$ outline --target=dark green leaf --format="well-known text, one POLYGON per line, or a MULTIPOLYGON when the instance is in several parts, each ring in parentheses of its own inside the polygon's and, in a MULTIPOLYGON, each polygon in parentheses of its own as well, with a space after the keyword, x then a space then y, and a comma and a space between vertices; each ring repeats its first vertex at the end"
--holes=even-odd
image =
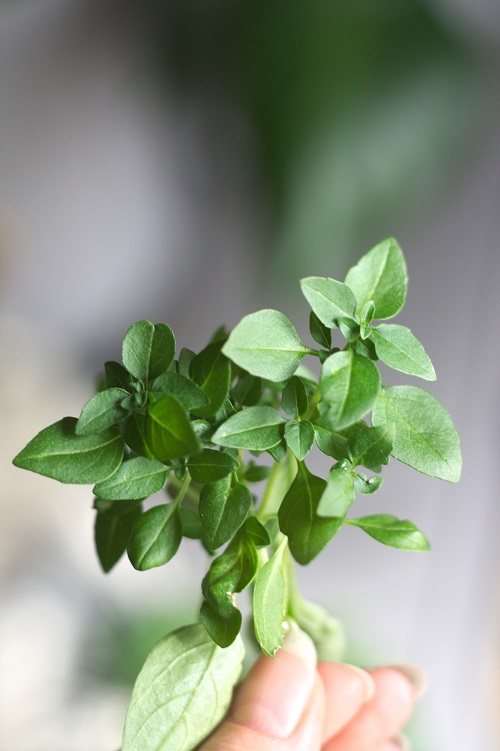
POLYGON ((165 324, 154 325, 145 319, 132 325, 125 335, 122 346, 122 361, 128 372, 145 383, 159 375, 169 367, 173 360, 175 353, 175 340, 172 330, 165 324))
POLYGON ((354 318, 356 309, 356 298, 351 289, 341 282, 329 278, 315 277, 307 277, 300 281, 302 291, 314 312, 322 323, 330 328, 336 326, 339 318, 354 318))
POLYGON ((127 411, 119 404, 123 399, 129 396, 128 392, 120 388, 109 388, 94 395, 84 406, 76 425, 75 429, 76 435, 90 435, 100 433, 123 419, 127 416, 127 411))
POLYGON ((283 572, 283 555, 287 541, 285 537, 276 551, 260 570, 255 583, 253 598, 253 613, 255 633, 258 641, 264 653, 273 657, 282 645, 284 636, 284 623, 286 615, 286 595, 285 580, 283 572))
POLYGON ((386 545, 405 550, 415 550, 426 551, 430 549, 430 545, 424 534, 409 520, 399 520, 396 516, 385 514, 379 514, 348 520, 349 524, 359 527, 376 540, 386 545))
POLYGON ((238 463, 229 455, 216 450, 205 448, 203 451, 190 458, 186 465, 193 480, 199 484, 212 483, 222 479, 233 472, 236 468, 238 463))
POLYGON ((132 381, 131 376, 125 368, 120 363, 112 361, 107 361, 104 366, 105 370, 105 379, 107 388, 120 388, 130 392, 132 381))
POLYGON ((231 373, 231 364, 221 351, 222 342, 212 342, 191 360, 189 373, 192 379, 203 391, 210 401, 207 405, 194 410, 198 417, 211 417, 217 413, 223 405, 229 392, 231 373))
POLYGON ((331 426, 340 430, 363 417, 372 407, 380 391, 380 373, 372 361, 365 357, 357 355, 352 349, 333 354, 323 363, 320 380, 320 386, 323 399, 329 406, 329 419, 331 426))
POLYGON ((285 421, 273 407, 264 406, 247 407, 231 417, 219 427, 212 437, 213 443, 234 448, 244 448, 259 451, 263 451, 273 447, 280 442, 282 435, 281 425, 285 421))
POLYGON ((403 254, 395 238, 388 238, 377 245, 364 255, 356 265, 350 269, 345 278, 345 282, 353 291, 357 299, 358 311, 362 311, 369 301, 373 301, 375 308, 375 318, 380 319, 386 319, 395 316, 401 309, 405 302, 407 286, 407 276, 406 265, 403 254))
POLYGON ((191 539, 202 539, 202 528, 200 519, 198 513, 190 508, 180 507, 179 511, 182 527, 182 535, 191 539))
POLYGON ((163 565, 173 558, 179 547, 182 537, 182 525, 179 513, 175 503, 157 505, 151 508, 142 515, 136 526, 131 539, 127 547, 128 556, 133 566, 138 570, 146 570, 163 565))
POLYGON ((283 391, 282 396, 282 407, 286 414, 294 418, 302 415, 307 411, 308 405, 308 399, 304 385, 300 378, 293 376, 288 382, 283 391))
POLYGON ((226 648, 234 642, 238 635, 241 629, 242 617, 240 610, 232 603, 232 597, 230 602, 218 603, 219 608, 210 601, 206 600, 203 602, 200 611, 200 620, 207 633, 210 637, 219 647, 226 648))
POLYGON ((270 466, 256 465, 251 461, 245 470, 244 475, 244 479, 248 482, 260 482, 268 478, 272 470, 270 466))
POLYGON ((180 352, 179 357, 177 364, 177 370, 179 374, 189 378, 190 365, 192 360, 195 356, 195 352, 187 348, 182 348, 180 352))
POLYGON ((64 483, 84 484, 99 482, 116 471, 122 462, 124 447, 122 438, 116 429, 109 429, 97 435, 78 436, 75 431, 77 418, 67 417, 43 430, 35 436, 13 461, 14 465, 52 478, 64 483))
POLYGON ((128 502, 120 502, 120 507, 126 505, 126 513, 116 514, 111 511, 97 511, 94 529, 94 537, 97 554, 102 568, 105 572, 109 572, 122 556, 126 549, 135 526, 141 516, 141 505, 134 501, 128 502))
POLYGON ((203 486, 200 496, 200 517, 202 525, 204 542, 209 550, 215 550, 228 541, 241 526, 245 519, 252 503, 252 496, 247 487, 237 480, 234 474, 214 483, 203 486))
POLYGON ((323 324, 314 312, 315 311, 310 311, 309 328, 312 338, 321 346, 328 350, 331 348, 331 329, 323 324))
POLYGON ((125 723, 122 746, 123 751, 191 751, 219 724, 226 713, 232 697, 233 689, 239 677, 244 651, 243 643, 239 637, 228 649, 219 648, 208 635, 201 623, 177 630, 158 642, 149 655, 135 684, 125 723))
POLYGON ((357 428, 353 436, 349 441, 348 453, 348 457, 352 462, 353 466, 361 465, 369 469, 376 470, 381 464, 387 464, 394 443, 395 429, 394 424, 390 423, 376 427, 370 427, 362 422, 357 424, 357 428))
POLYGON ((235 328, 223 348, 224 354, 240 366, 252 374, 274 381, 286 380, 293 375, 302 359, 310 350, 301 342, 295 329, 289 319, 281 313, 275 310, 261 310, 261 311, 245 316, 235 328))
POLYGON ((246 520, 242 528, 245 535, 254 543, 257 548, 265 547, 271 544, 270 536, 267 530, 255 516, 249 516, 246 520))
POLYGON ((168 369, 174 361, 176 344, 175 337, 172 330, 167 324, 161 323, 154 324, 154 333, 149 361, 148 376, 149 379, 154 379, 168 369))
POLYGON ((400 461, 425 474, 456 483, 460 479, 462 461, 459 438, 448 413, 435 397, 422 389, 412 386, 383 387, 373 409, 372 422, 375 426, 395 423, 395 434, 392 455, 400 461))
POLYGON ((201 444, 191 424, 186 410, 174 396, 166 395, 148 408, 146 427, 146 434, 147 442, 155 457, 161 461, 165 462, 193 454, 201 449, 201 444))
POLYGON ((355 493, 352 475, 344 470, 340 465, 336 465, 329 473, 326 486, 318 503, 317 512, 319 516, 328 517, 337 517, 344 518, 355 498, 355 493))
POLYGON ((244 373, 238 380, 233 390, 235 400, 242 406, 253 406, 258 403, 262 394, 262 379, 258 377, 254 376, 249 373, 244 373))
POLYGON ((136 412, 128 417, 121 425, 121 432, 126 445, 137 455, 152 459, 153 455, 146 441, 146 420, 145 415, 136 412))
POLYGON ((285 424, 285 438, 288 446, 299 461, 302 461, 311 449, 314 443, 314 429, 310 421, 304 420, 299 421, 291 420, 285 424))
POLYGON ((278 517, 281 531, 288 536, 290 549, 294 557, 300 564, 305 565, 315 558, 336 533, 342 524, 342 520, 318 517, 317 508, 326 486, 326 481, 310 473, 304 464, 300 463, 294 480, 284 498, 279 511, 278 517))
POLYGON ((140 456, 124 461, 114 474, 94 487, 93 492, 98 496, 106 500, 131 500, 145 498, 162 489, 166 482, 168 474, 168 468, 163 464, 155 459, 150 459, 140 456))
POLYGON ((270 455, 274 460, 276 462, 282 462, 285 458, 287 454, 287 449, 286 442, 282 439, 279 443, 272 447, 267 450, 270 455))
POLYGON ((209 404, 209 399, 202 389, 190 379, 180 374, 173 370, 167 370, 155 379, 151 386, 151 390, 159 398, 166 394, 175 396, 188 412, 196 410, 209 404))
MULTIPOLYGON (((367 357, 375 362, 378 358, 376 352, 374 343, 368 337, 363 340, 357 340, 352 343, 352 346, 356 353, 362 356, 367 357)), ((365 331, 364 333, 370 335, 372 328, 370 327, 368 332, 365 331)))
POLYGON ((421 344, 407 327, 394 324, 382 324, 371 329, 371 338, 375 345, 377 355, 380 360, 393 369, 431 381, 436 379, 435 371, 431 361, 421 344))
POLYGON ((317 446, 323 453, 340 461, 341 460, 349 457, 348 447, 354 431, 358 429, 359 422, 354 423, 353 425, 340 431, 332 427, 329 417, 329 413, 327 411, 314 421, 313 426, 315 433, 315 438, 317 446))

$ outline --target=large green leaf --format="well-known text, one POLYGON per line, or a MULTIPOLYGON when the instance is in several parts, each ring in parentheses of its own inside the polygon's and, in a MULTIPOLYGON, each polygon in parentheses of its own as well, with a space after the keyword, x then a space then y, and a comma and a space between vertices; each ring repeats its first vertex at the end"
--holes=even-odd
POLYGON ((266 406, 256 406, 246 408, 228 419, 219 427, 212 437, 212 441, 216 444, 232 448, 240 448, 258 451, 267 450, 277 445, 282 437, 282 425, 285 421, 274 408, 266 406))
POLYGON ((162 489, 166 482, 169 470, 165 465, 155 459, 150 459, 140 456, 125 460, 116 472, 105 480, 95 485, 93 491, 95 495, 106 500, 132 500, 145 498, 162 489))
POLYGON ((239 482, 234 473, 214 483, 204 485, 200 495, 200 515, 203 531, 203 539, 209 550, 215 550, 228 541, 241 526, 245 520, 252 502, 252 496, 245 484, 239 482))
POLYGON ((393 447, 395 430, 394 424, 390 423, 375 427, 370 427, 363 422, 356 424, 357 429, 348 443, 348 456, 354 466, 361 465, 369 469, 375 470, 383 464, 387 464, 393 447))
POLYGON ((336 326, 339 318, 353 318, 356 311, 356 298, 351 289, 345 284, 330 278, 314 277, 307 277, 300 281, 302 291, 313 311, 321 322, 329 328, 336 326))
POLYGON ((116 471, 122 462, 124 447, 123 441, 117 429, 109 429, 97 435, 76 435, 77 418, 67 417, 39 432, 13 460, 14 465, 52 478, 64 483, 85 484, 99 482, 116 471))
POLYGON ((448 412, 435 397, 417 386, 400 386, 383 387, 372 411, 372 422, 374 426, 394 423, 395 427, 394 443, 391 454, 400 461, 425 474, 456 483, 460 478, 462 462, 459 438, 448 412))
POLYGON ((161 374, 169 367, 175 357, 175 338, 171 329, 164 323, 153 325, 150 321, 142 320, 132 325, 125 335, 122 346, 122 361, 128 372, 145 383, 161 374))
POLYGON ((353 519, 349 519, 348 524, 359 527, 376 540, 386 545, 400 549, 426 551, 430 549, 429 542, 423 533, 409 520, 401 520, 392 515, 386 514, 379 514, 353 519))
POLYGON ((272 657, 283 644, 284 632, 284 623, 286 615, 286 590, 283 569, 283 556, 287 541, 286 536, 273 555, 260 570, 255 583, 253 598, 253 613, 255 633, 258 641, 264 653, 272 657))
POLYGON ((216 450, 205 448, 203 451, 190 458, 187 463, 187 467, 192 478, 196 482, 200 484, 212 483, 222 479, 233 472, 238 467, 238 462, 231 455, 216 450))
POLYGON ((295 559, 301 564, 305 565, 315 558, 332 538, 340 528, 343 520, 335 518, 325 518, 317 516, 317 508, 326 486, 326 481, 310 473, 303 463, 299 463, 296 476, 281 504, 278 515, 280 528, 283 533, 288 536, 290 550, 295 559))
POLYGON ((379 319, 386 319, 395 316, 401 309, 405 302, 407 286, 407 276, 406 265, 402 251, 397 242, 394 238, 388 238, 375 246, 359 260, 357 264, 348 271, 345 282, 355 294, 358 305, 358 312, 361 312, 369 301, 373 301, 375 305, 374 318, 379 319))
POLYGON ((76 425, 75 429, 76 435, 90 435, 100 433, 126 417, 128 413, 119 403, 130 394, 123 388, 109 388, 94 395, 84 406, 76 425))
POLYGON ((380 374, 375 364, 369 359, 355 353, 352 349, 334 353, 323 362, 320 380, 320 386, 323 399, 329 406, 328 417, 331 427, 339 430, 353 423, 365 415, 372 407, 380 391, 380 374))
POLYGON ((152 405, 148 409, 146 425, 146 436, 147 442, 155 457, 162 462, 166 462, 196 453, 201 449, 201 444, 190 422, 187 412, 180 402, 173 395, 166 395, 152 405))
POLYGON ((133 534, 127 547, 128 556, 133 566, 138 570, 146 570, 166 564, 177 553, 182 537, 182 526, 179 512, 175 503, 157 505, 145 512, 137 523, 133 534))
POLYGON ((211 343, 190 360, 189 371, 191 379, 201 388, 208 398, 208 404, 194 409, 196 415, 200 417, 212 417, 222 408, 229 392, 231 376, 231 364, 221 350, 222 342, 218 341, 211 343))
POLYGON ((150 653, 136 682, 126 717, 122 745, 123 751, 192 751, 217 726, 224 716, 230 703, 234 686, 239 678, 244 652, 243 643, 239 637, 227 649, 222 649, 214 643, 200 623, 179 629, 160 640, 150 653))
POLYGON ((436 379, 435 371, 431 361, 424 348, 409 328, 395 324, 381 324, 371 330, 371 338, 375 345, 377 355, 380 360, 393 369, 431 381, 436 379))
POLYGON ((290 378, 295 372, 303 357, 311 351, 302 343, 295 329, 289 319, 283 314, 275 310, 266 309, 246 316, 242 319, 231 333, 223 348, 224 354, 238 365, 254 375, 263 377, 272 381, 281 381, 290 378))

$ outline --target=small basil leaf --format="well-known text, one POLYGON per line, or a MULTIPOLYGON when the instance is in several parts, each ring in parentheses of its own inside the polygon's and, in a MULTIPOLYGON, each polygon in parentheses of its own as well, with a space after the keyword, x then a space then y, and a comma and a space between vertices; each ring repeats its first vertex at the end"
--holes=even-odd
POLYGON ((221 342, 213 342, 192 358, 189 369, 190 377, 205 393, 209 401, 207 405, 193 410, 198 417, 210 417, 216 414, 224 404, 229 391, 231 375, 231 364, 221 351, 221 342))
POLYGON ((164 565, 173 558, 179 547, 182 537, 182 525, 179 513, 174 503, 162 504, 151 508, 142 515, 136 526, 127 548, 128 556, 134 568, 141 571, 164 565))
POLYGON ((383 478, 379 476, 375 476, 368 478, 360 473, 354 474, 354 486, 357 491, 362 494, 366 495, 371 494, 375 492, 380 488, 383 482, 383 478))
POLYGON ((99 561, 104 572, 108 573, 119 560, 125 551, 136 524, 141 516, 141 505, 134 501, 120 503, 121 506, 126 505, 126 513, 116 514, 111 512, 97 511, 94 529, 95 546, 99 561))
POLYGON ((396 516, 385 514, 379 514, 348 520, 348 524, 359 527, 376 540, 386 545, 405 550, 413 550, 426 551, 430 549, 429 542, 423 533, 409 520, 399 520, 396 516))
POLYGON ((180 352, 178 361, 177 362, 177 370, 179 374, 189 378, 189 371, 191 362, 195 356, 195 352, 187 348, 182 348, 180 352))
POLYGON ((309 320, 309 328, 312 338, 321 346, 328 350, 331 348, 331 329, 321 322, 317 315, 311 310, 309 320))
POLYGON ((193 454, 201 449, 201 444, 191 424, 186 410, 174 396, 166 395, 148 408, 146 424, 146 438, 150 449, 159 461, 165 462, 193 454))
POLYGON ((124 419, 127 415, 127 411, 119 404, 123 399, 129 397, 128 392, 120 388, 109 388, 94 395, 84 406, 76 425, 75 429, 76 435, 90 435, 99 433, 124 419))
POLYGON ((135 453, 140 456, 144 456, 148 459, 152 459, 153 455, 146 441, 146 420, 145 415, 136 412, 128 417, 121 425, 121 434, 127 446, 135 453))
POLYGON ((244 522, 252 503, 252 496, 247 487, 237 480, 234 474, 213 483, 204 486, 200 495, 200 517, 203 530, 203 540, 209 550, 215 550, 229 540, 244 522))
POLYGON ((253 611, 255 635, 264 653, 270 656, 274 656, 283 643, 284 633, 284 623, 286 615, 286 599, 285 580, 283 572, 283 555, 287 541, 285 537, 273 555, 260 570, 255 583, 253 598, 253 611))
POLYGON ((188 469, 191 476, 194 481, 200 484, 212 483, 222 479, 233 472, 237 466, 237 462, 229 455, 216 450, 206 448, 201 452, 190 458, 187 464, 188 469))
POLYGON ((116 472, 109 478, 95 485, 93 490, 94 494, 106 500, 131 500, 145 498, 162 489, 166 482, 169 470, 165 465, 155 459, 149 459, 140 456, 124 461, 116 472))
POLYGON ((120 388, 126 391, 130 391, 133 379, 129 373, 120 363, 112 361, 107 361, 104 366, 105 370, 105 380, 107 388, 120 388))
POLYGON ((175 338, 170 328, 165 324, 154 325, 145 319, 132 325, 125 335, 122 346, 122 362, 129 373, 145 383, 159 375, 169 367, 173 360, 175 353, 175 338))
POLYGON ((377 426, 379 427, 370 427, 362 422, 357 424, 358 427, 355 433, 349 441, 348 450, 348 457, 351 461, 353 466, 361 465, 369 469, 376 470, 380 465, 388 463, 389 457, 393 447, 395 432, 395 427, 393 423, 377 426))
POLYGON ((151 386, 151 391, 159 398, 164 395, 169 394, 177 398, 187 411, 193 411, 209 404, 209 399, 202 389, 190 379, 180 374, 173 370, 167 370, 156 378, 151 386))
POLYGON ((213 443, 234 448, 244 448, 259 451, 263 451, 273 447, 280 442, 282 436, 281 427, 284 421, 277 411, 271 407, 265 406, 253 406, 241 411, 231 417, 220 426, 212 437, 213 443))
POLYGON ((305 458, 311 449, 314 443, 314 429, 312 425, 309 421, 305 420, 300 421, 290 420, 285 424, 285 438, 288 446, 294 454, 297 459, 301 461, 305 458))
POLYGON ((431 361, 423 346, 407 327, 394 324, 383 324, 371 329, 371 338, 374 343, 378 358, 388 366, 398 371, 423 378, 431 381, 436 379, 435 371, 431 361))
POLYGON ((300 378, 293 376, 288 382, 285 387, 282 394, 282 407, 286 414, 293 418, 296 418, 302 415, 307 411, 308 405, 308 400, 304 385, 300 378))
POLYGON ((354 318, 356 309, 356 298, 351 289, 341 282, 329 278, 315 277, 307 277, 300 281, 301 289, 312 309, 322 323, 331 328, 336 326, 338 318, 354 318))
POLYGON ((352 475, 348 472, 344 471, 340 465, 336 465, 329 473, 326 485, 318 504, 317 511, 318 515, 324 517, 338 517, 343 518, 353 503, 355 496, 354 484, 352 475))
POLYGON ((266 528, 259 521, 255 516, 249 516, 246 520, 243 526, 243 532, 255 545, 258 548, 266 547, 271 544, 270 536, 266 528))
POLYGON ((329 406, 329 416, 330 424, 340 430, 363 417, 372 407, 380 391, 380 373, 372 361, 365 357, 359 356, 352 349, 333 354, 323 363, 320 380, 320 386, 323 399, 329 406))

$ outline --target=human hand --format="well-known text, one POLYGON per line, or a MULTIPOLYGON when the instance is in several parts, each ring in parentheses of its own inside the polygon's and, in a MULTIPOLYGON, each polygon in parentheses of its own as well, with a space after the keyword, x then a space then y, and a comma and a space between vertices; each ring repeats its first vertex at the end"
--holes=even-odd
POLYGON ((211 737, 200 746, 199 751, 396 751, 408 748, 407 741, 399 732, 410 716, 414 701, 424 691, 425 679, 420 670, 411 666, 383 667, 368 672, 349 665, 326 663, 316 664, 316 653, 311 640, 295 626, 287 634, 283 647, 275 659, 261 655, 247 677, 237 690, 227 717, 211 737))

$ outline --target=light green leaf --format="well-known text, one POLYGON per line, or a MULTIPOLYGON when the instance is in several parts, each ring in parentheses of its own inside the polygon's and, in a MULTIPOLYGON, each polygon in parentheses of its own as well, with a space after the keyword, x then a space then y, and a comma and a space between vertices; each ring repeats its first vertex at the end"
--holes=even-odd
POLYGON ((285 424, 285 438, 288 446, 299 461, 302 461, 311 449, 314 443, 314 429, 310 421, 304 420, 299 421, 291 420, 285 424))
POLYGON ((179 547, 182 537, 182 525, 179 513, 175 503, 163 504, 151 508, 143 514, 137 524, 131 539, 127 547, 128 556, 134 568, 141 571, 164 565, 173 558, 179 547))
POLYGON ((284 625, 286 613, 286 597, 285 580, 283 572, 283 555, 287 541, 285 536, 273 555, 260 570, 255 583, 253 598, 253 611, 254 625, 256 637, 264 653, 272 657, 283 644, 284 632, 284 625))
POLYGON ((359 527, 376 540, 386 545, 405 550, 413 550, 426 551, 430 549, 430 545, 424 534, 409 520, 399 520, 396 516, 385 514, 378 514, 354 519, 350 519, 346 522, 351 525, 359 527))
POLYGON ((340 528, 342 523, 342 519, 318 517, 317 508, 326 486, 326 481, 310 473, 303 463, 299 463, 296 476, 282 501, 278 514, 280 528, 283 533, 288 536, 290 550, 295 559, 302 565, 306 565, 318 555, 340 528))
POLYGON ((362 494, 366 495, 374 493, 380 488, 383 483, 383 478, 375 475, 369 478, 365 475, 361 473, 356 473, 353 478, 355 490, 362 494))
POLYGON ((146 436, 147 442, 155 457, 162 462, 166 462, 196 453, 201 449, 201 444, 191 424, 186 410, 174 396, 166 395, 148 408, 146 426, 146 436))
POLYGON ((122 361, 128 372, 145 383, 151 378, 155 378, 168 368, 172 362, 175 354, 175 338, 170 328, 165 324, 153 324, 145 319, 132 325, 125 335, 122 346, 122 361))
POLYGON ((294 375, 288 382, 282 392, 282 409, 291 417, 296 418, 302 415, 307 411, 308 405, 308 400, 304 385, 301 379, 294 375))
POLYGON ((358 355, 351 349, 350 350, 334 353, 323 363, 320 380, 320 386, 323 399, 329 404, 328 417, 331 426, 339 430, 362 418, 372 407, 380 391, 380 374, 375 364, 368 358, 358 355))
POLYGON ((343 283, 330 278, 314 277, 307 277, 300 281, 301 289, 312 309, 322 323, 329 328, 336 326, 339 318, 354 318, 356 310, 356 298, 351 289, 343 283))
POLYGON ((431 361, 423 346, 407 327, 394 324, 381 324, 371 330, 371 338, 374 343, 377 355, 380 360, 393 369, 431 381, 436 379, 435 371, 431 361))
POLYGON ((352 474, 343 470, 338 464, 329 473, 326 486, 319 501, 317 509, 317 515, 324 517, 339 517, 344 518, 355 498, 355 493, 352 474))
POLYGON ((351 461, 353 466, 361 465, 369 469, 375 470, 383 464, 387 464, 393 447, 395 431, 395 427, 393 423, 384 424, 377 427, 370 427, 363 422, 356 424, 357 428, 353 435, 348 442, 348 457, 351 461))
POLYGON ((190 379, 180 374, 173 370, 167 370, 155 379, 151 387, 151 391, 159 397, 166 394, 172 395, 177 398, 187 411, 193 411, 209 404, 209 398, 201 388, 190 379))
POLYGON ((397 242, 394 238, 388 238, 377 245, 364 255, 356 265, 350 269, 345 278, 345 283, 350 287, 357 299, 359 313, 369 301, 373 301, 375 306, 374 318, 379 319, 386 319, 395 316, 401 309, 405 302, 407 286, 407 274, 406 265, 402 251, 397 242))
POLYGON ((117 471, 107 479, 95 485, 93 491, 95 495, 106 500, 132 500, 145 498, 162 489, 166 482, 168 474, 168 468, 163 464, 155 459, 148 459, 144 457, 134 457, 123 462, 117 471))
POLYGON ((203 531, 203 539, 209 550, 215 550, 228 541, 241 526, 245 520, 252 502, 252 495, 246 486, 237 480, 234 474, 213 483, 204 486, 200 495, 200 515, 203 531))
POLYGON ((188 469, 191 476, 194 481, 200 484, 211 483, 218 481, 230 474, 236 469, 238 462, 228 454, 216 450, 205 448, 203 451, 190 458, 187 464, 188 469))
POLYGON ((117 429, 109 429, 97 435, 78 436, 75 431, 77 418, 67 417, 62 420, 46 428, 36 435, 13 460, 15 466, 55 479, 63 483, 85 484, 98 482, 109 476, 117 470, 122 461, 124 449, 123 441, 117 429))
POLYGON ((122 556, 126 549, 132 533, 142 513, 140 504, 136 501, 120 501, 119 505, 125 513, 115 513, 113 507, 106 511, 97 510, 94 529, 94 537, 96 550, 103 572, 109 572, 122 556))
POLYGON ((223 446, 235 448, 245 448, 250 450, 261 451, 268 450, 280 442, 282 435, 281 426, 285 421, 274 408, 266 406, 247 407, 228 419, 219 427, 212 437, 213 443, 223 446))
POLYGON ((425 474, 456 483, 460 478, 462 462, 459 438, 448 412, 434 396, 416 386, 399 386, 383 387, 373 409, 372 422, 374 426, 394 423, 395 427, 394 445, 391 454, 400 461, 425 474))
POLYGON ((121 388, 109 388, 94 395, 84 406, 76 425, 75 429, 76 435, 90 435, 102 432, 113 425, 113 424, 122 420, 128 415, 127 411, 120 406, 120 402, 125 398, 129 396, 128 392, 121 388))
POLYGON ((234 686, 239 678, 244 652, 243 643, 239 637, 226 649, 219 648, 208 635, 201 623, 179 629, 160 640, 150 653, 136 682, 126 717, 122 747, 123 751, 192 751, 219 723, 225 715, 231 700, 234 686))
POLYGON ((222 342, 218 341, 210 344, 192 358, 189 368, 189 373, 192 380, 201 388, 208 398, 208 404, 193 410, 199 418, 212 417, 223 407, 229 392, 231 376, 231 364, 221 350, 222 342))
POLYGON ((275 310, 267 309, 245 316, 231 333, 223 348, 224 354, 235 363, 254 375, 278 382, 290 378, 295 372, 302 359, 310 350, 301 341, 295 329, 289 319, 283 314, 275 310))

